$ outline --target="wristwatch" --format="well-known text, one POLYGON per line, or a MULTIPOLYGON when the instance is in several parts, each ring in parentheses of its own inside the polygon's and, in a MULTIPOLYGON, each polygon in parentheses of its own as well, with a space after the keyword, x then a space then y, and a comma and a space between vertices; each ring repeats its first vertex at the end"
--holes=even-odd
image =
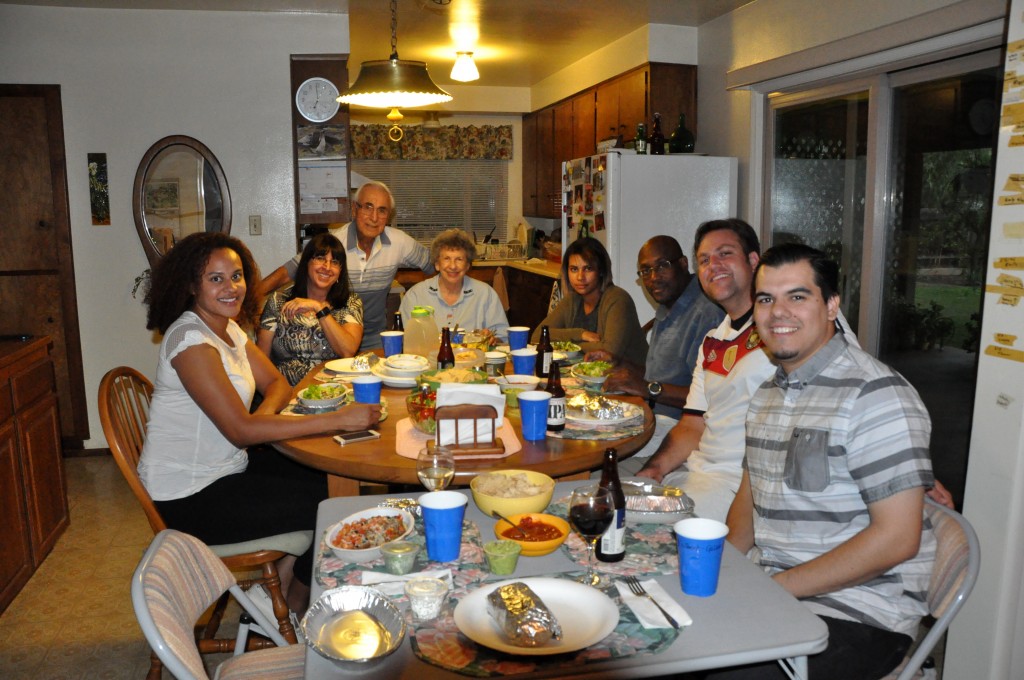
POLYGON ((333 310, 328 304, 315 314, 316 319, 321 319, 331 314, 333 310))
POLYGON ((648 400, 649 406, 653 409, 658 398, 661 394, 663 390, 663 386, 660 382, 654 381, 649 381, 647 384, 648 400))

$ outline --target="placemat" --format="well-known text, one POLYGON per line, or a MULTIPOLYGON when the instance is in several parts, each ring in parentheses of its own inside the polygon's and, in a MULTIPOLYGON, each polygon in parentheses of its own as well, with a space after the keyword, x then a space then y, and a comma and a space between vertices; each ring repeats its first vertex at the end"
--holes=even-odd
MULTIPOLYGON (((474 521, 464 520, 460 554, 457 562, 444 563, 431 561, 427 558, 422 520, 421 516, 415 516, 415 531, 406 540, 423 546, 416 557, 414 571, 433 570, 451 568, 455 588, 478 584, 489 576, 482 547, 483 543, 479 528, 474 521)), ((386 573, 383 558, 364 563, 352 563, 336 558, 327 543, 325 534, 321 539, 314 572, 317 582, 329 589, 341 585, 362 585, 362 572, 367 571, 386 573)), ((404 594, 393 599, 400 602, 405 599, 404 594)))
MULTIPOLYGON (((563 668, 578 668, 583 665, 639 655, 654 655, 666 649, 681 632, 671 628, 644 629, 628 606, 623 603, 614 586, 604 591, 619 606, 619 622, 614 631, 596 644, 573 653, 544 656, 520 656, 501 652, 477 644, 460 632, 454 620, 454 609, 458 602, 470 590, 466 588, 454 590, 438 619, 418 624, 413 623, 410 616, 409 636, 414 653, 423 661, 460 674, 475 677, 492 677, 514 675, 563 668)), ((581 576, 583 571, 551 575, 558 578, 573 579, 581 576)))

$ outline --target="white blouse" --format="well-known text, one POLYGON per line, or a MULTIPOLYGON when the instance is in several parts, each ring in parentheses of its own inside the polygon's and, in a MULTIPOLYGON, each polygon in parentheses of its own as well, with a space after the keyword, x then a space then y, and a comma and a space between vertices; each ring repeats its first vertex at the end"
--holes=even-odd
POLYGON ((201 344, 212 345, 220 354, 223 367, 243 403, 248 409, 255 391, 255 382, 246 352, 247 334, 233 321, 229 321, 227 329, 232 345, 225 343, 193 312, 187 311, 168 327, 160 347, 159 359, 145 442, 138 469, 142 482, 155 501, 172 500, 192 495, 222 477, 245 470, 248 461, 246 449, 236 447, 225 437, 187 392, 171 362, 183 350, 201 344))

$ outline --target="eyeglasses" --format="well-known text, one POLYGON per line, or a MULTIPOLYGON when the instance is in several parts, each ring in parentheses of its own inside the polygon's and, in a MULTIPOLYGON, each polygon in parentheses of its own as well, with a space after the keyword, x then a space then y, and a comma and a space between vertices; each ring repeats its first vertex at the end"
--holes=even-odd
POLYGON ((317 255, 311 258, 311 259, 314 264, 318 266, 327 266, 333 269, 342 270, 342 263, 340 260, 330 259, 322 255, 317 255))
POLYGON ((375 213, 382 218, 386 218, 391 210, 387 207, 383 206, 376 206, 372 203, 364 203, 354 202, 358 210, 369 215, 375 213))
POLYGON ((653 267, 643 267, 637 270, 637 274, 640 279, 645 279, 649 277, 653 274, 660 275, 669 270, 672 266, 672 261, 663 259, 658 261, 653 267))

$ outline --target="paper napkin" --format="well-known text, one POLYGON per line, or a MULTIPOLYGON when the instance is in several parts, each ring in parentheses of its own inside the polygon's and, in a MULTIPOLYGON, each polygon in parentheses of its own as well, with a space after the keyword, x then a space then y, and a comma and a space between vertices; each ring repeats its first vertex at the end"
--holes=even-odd
POLYGON ((404 582, 417 578, 427 577, 440 579, 446 582, 450 591, 453 587, 453 581, 451 569, 436 570, 414 572, 402 575, 396 575, 382 572, 362 571, 362 585, 372 585, 388 596, 400 596, 404 594, 404 582))
MULTIPOLYGON (((624 582, 616 581, 615 584, 622 600, 634 613, 644 628, 670 628, 671 626, 655 605, 646 597, 642 595, 634 595, 624 582)), ((670 596, 666 592, 657 581, 651 579, 640 582, 651 596, 667 611, 674 617, 682 628, 692 624, 692 619, 682 606, 670 596)))
MULTIPOLYGON (((497 385, 485 385, 444 383, 439 386, 436 401, 436 407, 465 404, 489 405, 495 408, 496 414, 495 427, 500 428, 503 423, 505 399, 497 385)), ((454 421, 443 421, 439 422, 438 440, 441 445, 454 444, 456 440, 454 421)), ((458 442, 474 442, 474 423, 472 419, 458 420, 458 442)), ((480 419, 476 426, 476 441, 481 442, 491 441, 494 436, 489 419, 480 419)))

